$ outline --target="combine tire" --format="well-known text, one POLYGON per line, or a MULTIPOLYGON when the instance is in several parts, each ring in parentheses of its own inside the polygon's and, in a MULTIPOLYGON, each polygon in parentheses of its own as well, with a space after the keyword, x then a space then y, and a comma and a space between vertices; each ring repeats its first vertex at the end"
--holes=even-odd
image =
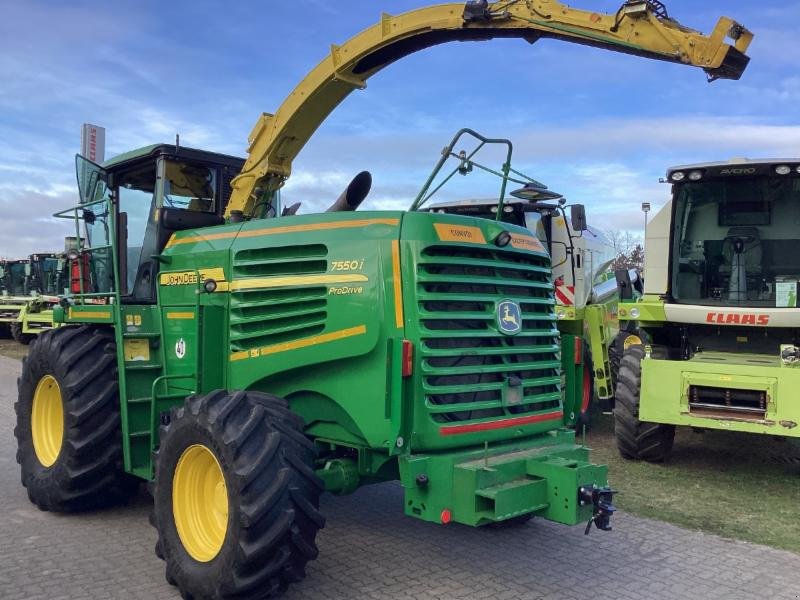
MULTIPOLYGON (((661 462, 667 458, 673 446, 675 426, 639 421, 639 411, 641 387, 641 363, 646 353, 642 345, 631 345, 625 352, 620 363, 619 378, 616 390, 616 399, 614 411, 615 436, 618 449, 622 457, 631 460, 645 460, 651 462, 661 462)), ((661 350, 656 348, 653 352, 661 350)))
POLYGON ((31 334, 27 334, 23 333, 23 329, 22 324, 17 322, 10 323, 10 333, 12 338, 17 342, 21 344, 26 345, 30 344, 35 337, 35 336, 31 334))
POLYGON ((123 472, 115 345, 112 334, 105 330, 90 326, 60 328, 43 333, 32 347, 28 357, 24 359, 22 373, 18 381, 18 401, 15 405, 16 416, 17 462, 21 465, 22 483, 27 489, 29 499, 41 509, 64 512, 82 510, 116 503, 128 498, 138 485, 138 481, 123 472))
POLYGON ((166 562, 166 581, 178 587, 183 598, 202 599, 241 598, 268 598, 283 592, 289 584, 304 579, 306 562, 317 557, 316 534, 325 523, 318 506, 324 483, 314 474, 315 446, 303 433, 304 421, 292 412, 283 399, 262 393, 216 391, 202 397, 192 396, 164 417, 155 463, 154 510, 151 521, 158 531, 156 554, 166 562))

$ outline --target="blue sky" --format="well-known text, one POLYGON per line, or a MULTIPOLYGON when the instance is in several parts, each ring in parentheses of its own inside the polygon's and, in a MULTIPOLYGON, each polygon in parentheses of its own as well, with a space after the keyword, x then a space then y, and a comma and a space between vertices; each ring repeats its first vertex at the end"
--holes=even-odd
MULTIPOLYGON (((796 34, 800 3, 781 1, 668 0, 669 13, 684 24, 708 33, 722 14, 733 17, 755 32, 751 65, 741 81, 707 84, 701 70, 547 40, 530 45, 518 40, 445 45, 408 57, 370 79, 367 90, 353 93, 323 125, 294 163, 294 174, 283 196, 288 202, 303 200, 305 213, 329 205, 353 175, 364 168, 373 172, 375 184, 366 208, 400 208, 409 205, 449 138, 462 126, 515 141, 515 165, 588 208, 590 223, 601 228, 641 229, 640 202, 664 203, 669 189, 657 181, 668 165, 741 156, 755 157, 800 155, 800 44, 796 34)), ((184 145, 244 156, 248 132, 261 112, 274 112, 283 99, 335 43, 341 43, 378 20, 381 10, 394 14, 426 5, 422 0, 352 1, 295 0, 291 2, 41 2, 4 2, 0 32, 0 257, 60 248, 67 226, 48 217, 75 199, 73 156, 78 149, 81 123, 92 122, 107 127, 107 157, 144 144, 173 141, 178 132, 184 145)), ((495 189, 495 182, 472 175, 441 198, 485 196, 495 189)), ((574 0, 577 7, 613 13, 621 0, 574 0)))

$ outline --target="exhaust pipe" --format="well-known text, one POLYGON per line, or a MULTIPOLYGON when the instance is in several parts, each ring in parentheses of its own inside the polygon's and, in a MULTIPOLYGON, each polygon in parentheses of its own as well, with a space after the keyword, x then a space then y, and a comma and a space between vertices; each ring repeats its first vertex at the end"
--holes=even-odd
POLYGON ((371 188, 372 180, 371 174, 367 171, 363 171, 354 177, 343 193, 337 199, 325 212, 355 211, 358 207, 368 195, 371 188))

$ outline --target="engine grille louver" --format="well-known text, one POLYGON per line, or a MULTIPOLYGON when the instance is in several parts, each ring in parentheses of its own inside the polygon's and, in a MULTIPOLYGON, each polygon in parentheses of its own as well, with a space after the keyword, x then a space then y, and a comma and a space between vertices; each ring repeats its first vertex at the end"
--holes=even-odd
POLYGON ((559 336, 555 319, 550 264, 548 257, 507 250, 453 246, 432 246, 423 250, 418 262, 417 287, 423 381, 427 409, 437 423, 465 422, 532 414, 561 407, 561 369, 559 336), (496 314, 498 302, 509 299, 518 302, 522 313, 522 329, 516 336, 508 336, 498 330, 496 314))

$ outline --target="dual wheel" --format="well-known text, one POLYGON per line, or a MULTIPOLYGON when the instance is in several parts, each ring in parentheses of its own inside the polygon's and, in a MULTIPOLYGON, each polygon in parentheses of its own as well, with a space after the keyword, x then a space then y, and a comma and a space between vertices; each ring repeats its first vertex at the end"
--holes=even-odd
MULTIPOLYGON (((306 563, 317 556, 316 534, 325 523, 318 506, 323 483, 314 473, 315 445, 303 434, 304 424, 283 399, 261 393, 216 391, 202 397, 191 396, 162 420, 159 446, 155 454, 154 509, 150 520, 159 533, 155 553, 166 562, 166 578, 186 598, 266 598, 283 592, 289 584, 304 578, 306 563)), ((136 491, 138 480, 124 473, 115 346, 112 333, 100 327, 62 327, 41 334, 23 365, 16 411, 17 458, 29 497, 41 510, 79 511, 124 501, 136 491)))

